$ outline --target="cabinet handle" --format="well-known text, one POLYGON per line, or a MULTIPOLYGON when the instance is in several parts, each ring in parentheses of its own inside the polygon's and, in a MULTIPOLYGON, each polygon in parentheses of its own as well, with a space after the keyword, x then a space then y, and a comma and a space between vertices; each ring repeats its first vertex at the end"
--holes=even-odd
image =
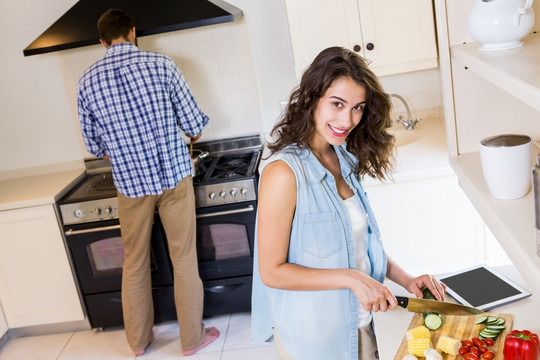
POLYGON ((354 45, 353 47, 353 51, 356 52, 360 52, 361 48, 361 46, 359 45, 354 45))
POLYGON ((374 49, 374 44, 372 43, 368 43, 366 46, 367 50, 371 51, 372 50, 374 49))

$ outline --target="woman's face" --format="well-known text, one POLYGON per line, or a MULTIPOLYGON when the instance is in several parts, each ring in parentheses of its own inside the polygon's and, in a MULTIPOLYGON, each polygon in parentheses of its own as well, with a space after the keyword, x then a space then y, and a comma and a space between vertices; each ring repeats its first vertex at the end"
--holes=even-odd
POLYGON ((364 86, 360 85, 347 76, 336 80, 332 84, 318 101, 314 114, 315 127, 316 129, 313 141, 317 144, 327 143, 331 145, 340 145, 345 141, 348 134, 358 125, 361 120, 366 103, 366 90, 364 86))

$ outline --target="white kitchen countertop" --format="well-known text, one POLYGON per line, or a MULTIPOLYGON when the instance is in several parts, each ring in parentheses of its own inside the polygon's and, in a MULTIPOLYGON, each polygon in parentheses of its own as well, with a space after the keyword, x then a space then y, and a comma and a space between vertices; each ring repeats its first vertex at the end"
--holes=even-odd
POLYGON ((49 173, 0 180, 0 211, 9 210, 40 205, 53 204, 60 198, 74 185, 84 177, 84 168, 78 169, 66 170, 49 173))
MULTIPOLYGON (((380 312, 374 314, 375 331, 376 331, 380 360, 393 360, 397 352, 414 314, 400 307, 384 313, 380 312)), ((540 296, 533 294, 529 297, 516 302, 494 308, 490 312, 513 315, 513 329, 524 330, 529 330, 540 335, 540 296)), ((511 279, 524 288, 528 290, 531 288, 524 281, 514 266, 503 266, 494 268, 503 275, 511 279)), ((410 296, 405 290, 398 285, 386 279, 385 284, 395 295, 410 296)))

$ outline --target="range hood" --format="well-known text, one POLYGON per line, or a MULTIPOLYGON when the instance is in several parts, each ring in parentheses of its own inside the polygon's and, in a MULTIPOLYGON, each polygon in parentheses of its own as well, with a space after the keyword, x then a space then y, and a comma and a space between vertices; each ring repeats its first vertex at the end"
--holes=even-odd
POLYGON ((85 46, 99 44, 99 36, 97 30, 97 20, 105 11, 111 8, 121 9, 130 14, 134 21, 138 37, 234 21, 243 15, 241 10, 232 5, 221 0, 80 0, 59 19, 27 47, 23 51, 24 56, 34 55, 85 46))

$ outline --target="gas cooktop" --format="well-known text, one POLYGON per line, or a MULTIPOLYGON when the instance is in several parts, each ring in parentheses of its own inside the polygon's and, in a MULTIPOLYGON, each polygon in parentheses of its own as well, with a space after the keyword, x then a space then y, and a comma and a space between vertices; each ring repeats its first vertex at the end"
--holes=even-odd
MULTIPOLYGON (((258 168, 262 151, 262 143, 259 135, 249 136, 195 143, 192 148, 209 153, 197 165, 195 171, 198 175, 193 178, 195 197, 197 207, 202 207, 255 200, 257 196, 256 191, 258 175, 258 168)), ((113 181, 110 165, 103 166, 104 159, 87 160, 87 176, 68 193, 59 203, 64 222, 74 223, 101 220, 117 216, 116 201, 117 193, 113 181)))

